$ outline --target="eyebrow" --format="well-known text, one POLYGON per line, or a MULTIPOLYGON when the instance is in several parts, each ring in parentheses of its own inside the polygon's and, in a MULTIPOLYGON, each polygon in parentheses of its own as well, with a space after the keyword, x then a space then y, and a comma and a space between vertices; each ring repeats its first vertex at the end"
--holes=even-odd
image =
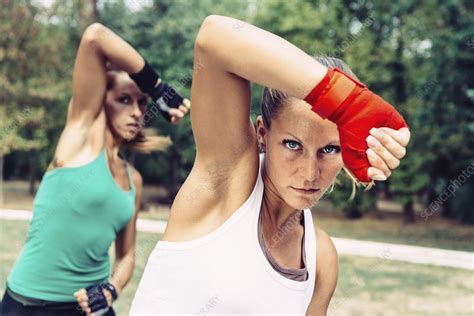
POLYGON ((121 97, 126 96, 135 98, 139 100, 147 98, 147 95, 145 94, 140 94, 139 98, 138 96, 137 98, 134 93, 132 93, 129 91, 123 91, 119 93, 119 97, 121 97))
POLYGON ((281 132, 281 134, 287 134, 294 138, 298 141, 302 143, 304 142, 302 141, 298 138, 298 137, 294 135, 289 132, 281 132))
MULTIPOLYGON (((338 146, 340 146, 340 141, 338 140, 332 140, 322 147, 333 145, 338 146)), ((279 134, 285 134, 289 135, 297 140, 298 142, 303 143, 303 141, 301 140, 296 136, 289 132, 282 132, 279 134)))

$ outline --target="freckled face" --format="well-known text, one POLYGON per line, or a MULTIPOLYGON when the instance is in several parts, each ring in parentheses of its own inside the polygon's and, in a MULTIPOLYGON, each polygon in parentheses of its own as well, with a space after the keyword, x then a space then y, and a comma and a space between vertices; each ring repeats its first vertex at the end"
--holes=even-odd
POLYGON ((107 91, 105 99, 105 109, 108 125, 116 136, 124 140, 129 141, 135 137, 141 129, 143 120, 147 107, 147 96, 141 92, 141 91, 132 79, 124 72, 113 72, 108 76, 113 76, 114 87, 107 91))
POLYGON ((340 150, 339 134, 336 125, 328 120, 324 120, 314 113, 306 102, 300 100, 292 99, 289 104, 282 106, 276 118, 272 120, 270 130, 265 130, 261 116, 257 120, 259 141, 265 145, 265 165, 266 183, 286 204, 296 209, 304 209, 314 205, 328 189, 343 166, 340 150))

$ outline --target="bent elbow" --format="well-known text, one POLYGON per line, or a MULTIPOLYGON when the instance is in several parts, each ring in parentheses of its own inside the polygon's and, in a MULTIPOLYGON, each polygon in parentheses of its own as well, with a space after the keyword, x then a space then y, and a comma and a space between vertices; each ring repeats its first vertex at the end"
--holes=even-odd
POLYGON ((195 41, 195 50, 202 52, 212 51, 211 45, 216 44, 221 34, 217 30, 219 29, 219 25, 227 18, 222 16, 216 15, 208 15, 202 23, 195 41))
POLYGON ((101 23, 95 22, 88 26, 85 30, 82 36, 81 41, 81 42, 91 44, 97 44, 97 43, 103 35, 106 28, 101 23))

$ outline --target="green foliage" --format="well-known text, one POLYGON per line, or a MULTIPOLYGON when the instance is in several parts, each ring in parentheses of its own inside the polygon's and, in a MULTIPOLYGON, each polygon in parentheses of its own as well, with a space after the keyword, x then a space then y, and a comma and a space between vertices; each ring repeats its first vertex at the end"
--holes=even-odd
POLYGON ((355 219, 362 217, 364 213, 365 213, 375 210, 375 191, 364 191, 360 188, 356 191, 354 196, 351 196, 353 191, 353 181, 342 172, 338 176, 333 190, 326 193, 325 198, 331 201, 335 207, 341 210, 348 218, 355 219))
MULTIPOLYGON (((404 114, 411 128, 412 138, 407 155, 386 186, 377 186, 369 192, 358 192, 354 201, 349 201, 352 186, 343 180, 327 198, 352 216, 374 208, 374 202, 382 187, 387 194, 404 205, 410 205, 413 201, 422 200, 428 205, 474 161, 474 37, 474 18, 472 1, 451 0, 445 1, 430 0, 421 2, 411 0, 397 1, 337 0, 329 2, 306 0, 217 1, 209 0, 155 0, 148 6, 139 6, 140 1, 102 0, 97 2, 97 12, 91 8, 92 1, 54 1, 52 6, 46 8, 39 2, 5 1, 0 14, 1 103, 0 146, 3 153, 13 156, 5 169, 8 175, 27 177, 23 173, 30 152, 22 153, 18 150, 35 150, 37 170, 43 171, 50 159, 65 120, 73 63, 80 37, 86 25, 96 18, 130 42, 160 73, 163 79, 177 87, 183 94, 189 96, 192 80, 194 39, 204 18, 210 14, 229 15, 255 24, 285 38, 312 55, 327 55, 342 58, 371 89, 382 96, 404 114), (26 108, 31 115, 24 116, 26 108)), ((163 135, 170 135, 174 144, 167 152, 133 157, 146 182, 166 185, 175 193, 190 170, 194 160, 195 149, 189 116, 175 128, 160 117, 149 123, 163 135)), ((472 221, 474 211, 466 206, 466 201, 474 194, 472 185, 467 183, 458 190, 458 195, 443 204, 443 214, 467 222, 472 221)), ((259 114, 261 87, 252 85, 252 120, 259 114)))

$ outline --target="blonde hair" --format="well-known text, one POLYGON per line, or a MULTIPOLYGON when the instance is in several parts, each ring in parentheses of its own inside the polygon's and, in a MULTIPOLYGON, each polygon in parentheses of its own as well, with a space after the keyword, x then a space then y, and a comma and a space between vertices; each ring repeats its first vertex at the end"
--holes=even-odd
POLYGON ((139 131, 135 137, 130 141, 124 144, 128 148, 133 151, 146 154, 155 151, 162 151, 172 144, 172 142, 169 136, 158 136, 156 130, 152 128, 146 128, 139 131))
MULTIPOLYGON (((265 87, 263 91, 261 103, 261 112, 264 125, 266 129, 270 128, 272 120, 277 118, 280 112, 281 107, 290 103, 293 97, 290 96, 284 92, 278 90, 265 87)), ((350 76, 358 80, 357 76, 352 71, 347 64, 338 58, 326 56, 316 56, 315 59, 322 64, 330 68, 338 68, 350 76)), ((361 185, 365 186, 365 190, 369 190, 374 185, 373 181, 368 184, 364 184, 358 181, 345 166, 343 169, 346 174, 352 181, 352 192, 350 197, 351 201, 355 196, 356 188, 361 185)), ((328 191, 331 192, 334 188, 335 184, 337 184, 337 178, 328 191)))
MULTIPOLYGON (((127 148, 133 151, 141 153, 150 153, 154 151, 162 151, 172 144, 170 137, 159 136, 156 129, 150 128, 142 128, 135 137, 124 144, 127 148)), ((126 73, 115 65, 108 62, 106 66, 107 74, 107 84, 106 89, 107 91, 113 89, 115 85, 115 78, 117 74, 122 72, 126 73)))

